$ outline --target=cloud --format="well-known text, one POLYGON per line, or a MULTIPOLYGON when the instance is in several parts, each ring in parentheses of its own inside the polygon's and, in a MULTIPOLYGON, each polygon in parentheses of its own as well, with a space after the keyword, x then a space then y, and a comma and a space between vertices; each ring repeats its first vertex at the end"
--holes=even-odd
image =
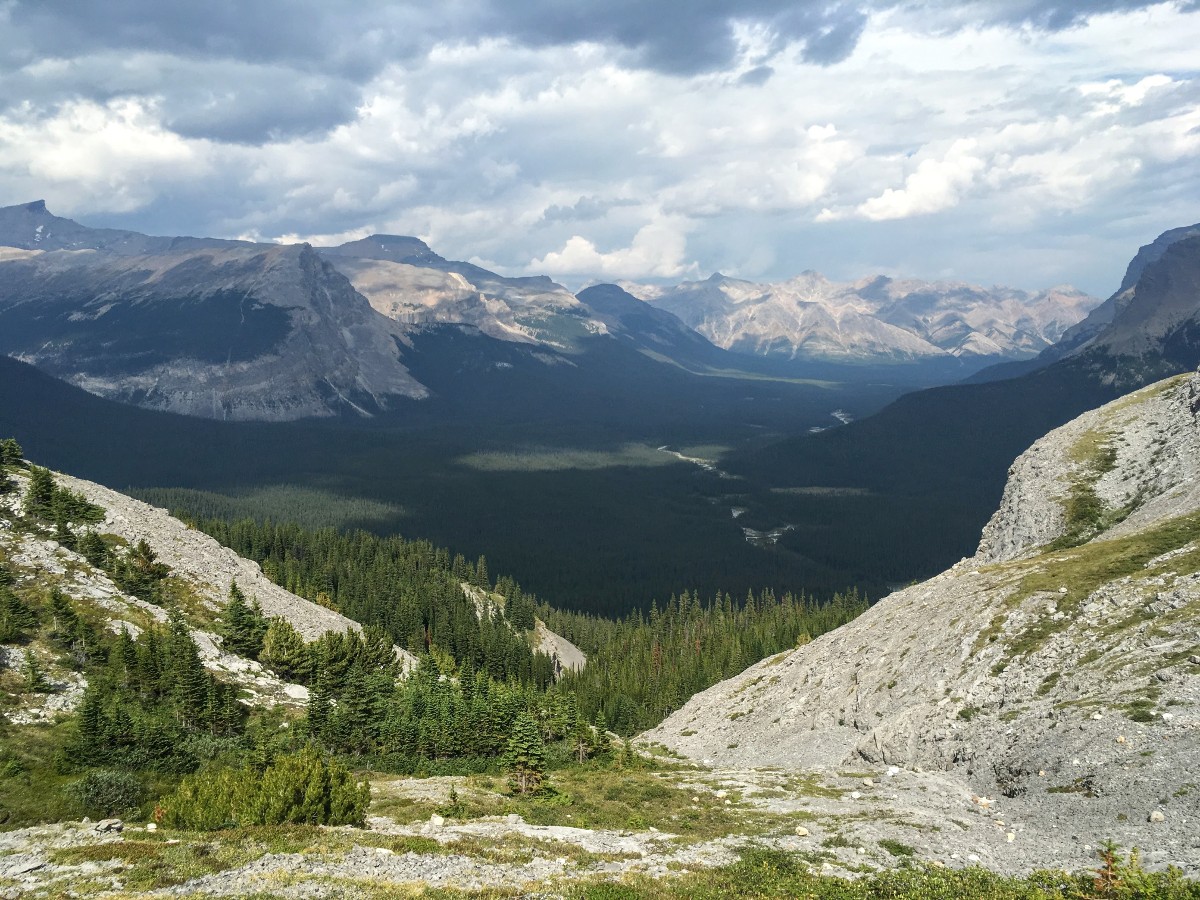
POLYGON ((579 235, 572 235, 560 250, 548 253, 542 258, 533 260, 529 267, 532 271, 558 276, 621 278, 678 278, 696 271, 696 264, 685 261, 686 247, 685 226, 679 220, 659 219, 638 229, 628 247, 602 253, 592 241, 579 235))
POLYGON ((138 208, 151 200, 162 182, 181 177, 203 177, 206 166, 202 147, 194 146, 161 125, 153 108, 131 99, 100 105, 85 101, 64 104, 50 116, 13 116, 0 119, 0 155, 6 160, 1 183, 27 180, 46 187, 45 194, 71 211, 101 208, 120 212, 138 208))
POLYGON ((897 219, 937 212, 955 205, 966 190, 984 168, 984 163, 974 152, 977 143, 971 139, 962 139, 954 142, 941 159, 923 159, 905 181, 904 187, 899 189, 888 188, 881 194, 864 201, 857 209, 858 214, 871 221, 897 219))

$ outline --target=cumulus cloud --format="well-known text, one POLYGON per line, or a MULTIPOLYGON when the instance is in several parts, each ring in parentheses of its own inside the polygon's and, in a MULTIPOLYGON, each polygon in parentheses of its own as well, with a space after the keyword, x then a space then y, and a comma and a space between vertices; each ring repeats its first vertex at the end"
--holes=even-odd
POLYGON ((203 148, 191 144, 162 126, 154 109, 132 99, 100 105, 86 101, 65 104, 48 116, 15 114, 0 119, 0 154, 5 160, 1 183, 28 182, 44 186, 49 196, 66 201, 62 205, 71 210, 105 209, 119 212, 135 209, 149 202, 162 184, 175 178, 203 176, 205 165, 203 148))
POLYGON ((534 260, 531 267, 538 271, 557 276, 620 278, 678 278, 696 271, 696 264, 685 261, 686 247, 685 227, 681 221, 661 218, 638 229, 629 246, 602 253, 591 240, 578 235, 571 236, 560 250, 547 253, 544 257, 534 260))
POLYGON ((923 159, 906 179, 903 189, 888 188, 881 194, 864 201, 856 211, 865 218, 874 221, 903 218, 937 212, 954 205, 983 169, 985 163, 975 154, 976 142, 972 139, 961 139, 954 142, 941 159, 923 159))

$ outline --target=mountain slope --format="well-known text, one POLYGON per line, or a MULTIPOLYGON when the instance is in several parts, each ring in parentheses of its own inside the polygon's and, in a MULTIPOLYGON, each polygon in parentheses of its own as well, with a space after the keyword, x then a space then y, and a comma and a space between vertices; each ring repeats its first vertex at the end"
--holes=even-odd
POLYGON ((723 459, 725 469, 754 481, 760 487, 751 515, 772 525, 784 520, 797 526, 780 543, 799 552, 828 555, 874 594, 880 584, 902 583, 932 574, 972 551, 970 542, 998 503, 1010 460, 1039 436, 1091 408, 1164 376, 1196 369, 1200 357, 1200 237, 1176 241, 1142 269, 1135 284, 1121 292, 1123 312, 1066 357, 1015 378, 947 386, 908 394, 872 417, 819 434, 796 437, 723 459), (816 494, 820 488, 852 489, 871 493, 869 500, 816 494))
POLYGON ((284 420, 349 411, 370 415, 388 407, 395 397, 424 397, 428 391, 411 377, 400 360, 399 329, 373 311, 347 280, 306 246, 281 246, 205 240, 154 238, 88 229, 25 206, 0 210, 0 243, 18 247, 0 259, 0 351, 24 360, 99 395, 146 407, 214 418, 284 420), (21 245, 60 245, 81 249, 22 249, 21 245))
POLYGON ((695 370, 707 367, 760 369, 755 360, 728 355, 670 313, 645 304, 615 285, 597 285, 574 294, 546 277, 504 277, 469 263, 445 260, 416 237, 374 235, 363 239, 318 251, 341 269, 377 311, 402 324, 414 344, 421 344, 423 331, 437 325, 466 325, 488 337, 573 356, 596 349, 596 339, 606 337, 662 360, 695 370))
POLYGON ((484 334, 503 340, 540 344, 568 350, 577 338, 603 331, 594 324, 589 325, 587 311, 570 291, 546 278, 506 278, 471 264, 445 260, 417 238, 391 235, 374 235, 335 247, 320 248, 319 252, 344 272, 378 312, 406 326, 445 324, 470 324, 484 334))
POLYGON ((979 795, 997 797, 1004 819, 1053 840, 1058 817, 1069 817, 1076 839, 1094 844, 1111 837, 1126 845, 1152 846, 1173 863, 1200 868, 1200 850, 1188 836, 1200 815, 1200 797, 1193 790, 1200 739, 1200 375, 1171 378, 1084 415, 1042 438, 1015 462, 1000 508, 986 527, 977 554, 931 580, 892 594, 847 626, 706 691, 645 736, 689 757, 721 765, 809 768, 871 764, 944 769, 979 795))

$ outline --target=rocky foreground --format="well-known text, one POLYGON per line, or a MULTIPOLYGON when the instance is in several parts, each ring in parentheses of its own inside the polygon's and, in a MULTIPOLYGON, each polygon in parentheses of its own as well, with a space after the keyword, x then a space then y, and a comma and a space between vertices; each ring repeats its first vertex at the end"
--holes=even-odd
POLYGON ((966 797, 994 820, 997 838, 988 849, 987 864, 1005 871, 1080 865, 1104 839, 1144 849, 1152 865, 1172 864, 1200 875, 1200 407, 1200 375, 1163 381, 1079 418, 1041 439, 1014 464, 1000 509, 985 529, 978 553, 935 578, 888 596, 857 620, 803 647, 770 659, 698 695, 645 737, 704 765, 806 772, 874 766, 896 767, 888 789, 860 792, 864 820, 915 812, 940 828, 939 842, 956 833, 955 819, 937 793, 966 797), (905 782, 918 784, 916 794, 889 789, 905 782))

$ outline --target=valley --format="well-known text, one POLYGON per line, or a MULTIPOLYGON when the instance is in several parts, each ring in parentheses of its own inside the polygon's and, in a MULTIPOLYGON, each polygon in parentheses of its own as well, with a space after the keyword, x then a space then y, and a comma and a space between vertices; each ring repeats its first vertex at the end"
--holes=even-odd
MULTIPOLYGON (((1197 645, 1193 637, 1197 379, 1184 375, 1135 389, 1197 363, 1192 286, 1200 241, 1183 228, 1136 258, 1120 292, 1009 378, 965 366, 966 381, 947 385, 945 353, 929 364, 795 360, 730 353, 612 285, 571 293, 544 279, 505 279, 398 238, 290 255, 270 248, 152 244, 157 274, 146 279, 146 237, 121 235, 139 261, 106 250, 95 283, 105 306, 44 283, 32 300, 9 283, 10 342, 57 322, 36 353, 0 358, 1 447, 0 624, 5 630, 0 811, 9 826, 0 886, 52 896, 59 882, 74 890, 306 896, 312 890, 376 896, 413 882, 466 895, 602 895, 617 881, 637 897, 737 892, 748 871, 769 872, 768 897, 812 889, 920 898, 937 889, 1018 897, 1051 864, 1072 871, 1059 896, 1118 866, 1166 890, 1200 865, 1190 843, 1197 645), (243 316, 222 364, 231 311, 259 309, 251 293, 210 292, 215 260, 229 285, 286 279, 268 326, 243 316), (345 304, 368 339, 366 358, 343 360, 346 383, 320 378, 323 355, 345 356, 358 342, 329 305, 345 304), (313 778, 323 800, 271 801, 263 786, 313 778), (130 817, 117 831, 51 823, 90 814, 130 817), (179 319, 167 284, 198 276, 179 319), (207 406, 170 384, 213 383, 207 406), (167 324, 188 346, 153 342, 167 324), (1153 845, 1144 857, 1119 856, 1118 847, 1153 845), (120 361, 101 384, 105 347, 120 361), (409 387, 381 392, 380 371, 409 387), (300 367, 288 340, 310 350, 300 367), (308 307, 279 300, 300 289, 308 307)), ((94 276, 92 259, 40 261, 20 278, 94 276)), ((103 234, 66 229, 69 236, 100 246, 103 234)))

